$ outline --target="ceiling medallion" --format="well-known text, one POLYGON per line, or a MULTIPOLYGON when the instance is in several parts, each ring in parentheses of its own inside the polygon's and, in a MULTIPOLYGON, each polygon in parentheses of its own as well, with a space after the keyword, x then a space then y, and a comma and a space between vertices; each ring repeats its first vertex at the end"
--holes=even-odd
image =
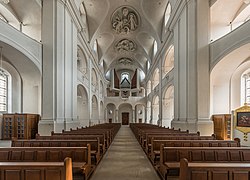
POLYGON ((124 65, 128 65, 132 64, 132 60, 129 58, 124 57, 122 58, 121 58, 117 61, 120 63, 124 65))
POLYGON ((139 18, 136 12, 132 8, 128 7, 120 7, 114 12, 111 18, 112 26, 113 30, 114 30, 119 34, 127 34, 131 32, 136 30, 139 24, 139 18))
POLYGON ((124 39, 120 40, 117 44, 116 42, 115 48, 117 51, 121 53, 126 52, 132 52, 136 50, 136 44, 132 41, 127 39, 124 39))

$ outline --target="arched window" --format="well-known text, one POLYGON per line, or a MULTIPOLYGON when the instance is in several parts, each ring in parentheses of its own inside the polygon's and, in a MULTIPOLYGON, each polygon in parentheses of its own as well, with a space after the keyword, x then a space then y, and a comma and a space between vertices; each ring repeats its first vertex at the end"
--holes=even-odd
POLYGON ((242 74, 241 87, 241 104, 244 105, 244 103, 250 104, 250 69, 249 69, 242 74))
POLYGON ((158 50, 158 48, 156 40, 154 41, 153 50, 153 56, 155 56, 158 50))
POLYGON ((164 22, 165 28, 167 24, 171 14, 171 5, 172 4, 168 3, 165 13, 164 21, 165 20, 164 22))
POLYGON ((174 68, 174 47, 172 44, 168 49, 165 57, 165 61, 163 65, 163 77, 161 78, 164 78, 166 74, 174 68))
POLYGON ((130 77, 129 79, 129 73, 125 72, 124 71, 121 75, 121 82, 126 78, 129 82, 130 77))
POLYGON ((147 60, 147 70, 151 69, 150 68, 150 64, 151 65, 149 60, 147 60))
POLYGON ((8 76, 6 72, 4 70, 0 69, 0 112, 7 112, 8 110, 8 76))
POLYGON ((94 41, 93 49, 96 54, 97 54, 97 43, 98 45, 97 40, 94 41))

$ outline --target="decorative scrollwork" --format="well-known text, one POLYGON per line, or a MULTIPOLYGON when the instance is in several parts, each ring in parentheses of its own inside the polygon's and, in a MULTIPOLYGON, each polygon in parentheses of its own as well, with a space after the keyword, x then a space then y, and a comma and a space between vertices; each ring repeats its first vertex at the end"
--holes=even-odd
POLYGON ((115 49, 119 52, 121 53, 126 52, 132 52, 136 50, 136 44, 132 41, 127 39, 123 39, 121 40, 115 45, 115 49))
POLYGON ((137 14, 132 8, 128 7, 120 7, 122 8, 118 8, 113 14, 111 19, 112 23, 112 28, 117 32, 115 33, 122 34, 127 34, 132 31, 135 31, 137 28, 139 24, 139 19, 137 14))

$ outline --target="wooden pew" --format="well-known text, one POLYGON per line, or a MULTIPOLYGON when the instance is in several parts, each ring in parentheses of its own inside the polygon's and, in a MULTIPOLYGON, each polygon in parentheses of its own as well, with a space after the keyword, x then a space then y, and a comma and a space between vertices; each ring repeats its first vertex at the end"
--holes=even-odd
POLYGON ((104 124, 100 124, 85 128, 88 129, 88 128, 93 129, 109 129, 111 131, 111 135, 112 139, 113 141, 113 139, 119 130, 121 126, 121 123, 113 123, 109 124, 108 123, 104 124))
POLYGON ((36 140, 98 140, 99 138, 100 146, 100 152, 102 156, 106 151, 105 140, 105 139, 104 135, 76 135, 74 134, 66 135, 62 133, 59 134, 51 136, 42 136, 38 134, 36 134, 36 140))
POLYGON ((201 135, 200 134, 199 132, 195 133, 190 133, 187 131, 181 131, 177 130, 176 132, 176 130, 171 132, 165 131, 160 131, 144 132, 140 137, 140 143, 143 148, 146 148, 146 143, 149 141, 147 140, 149 136, 166 136, 164 137, 169 136, 178 136, 191 137, 189 136, 193 137, 197 137, 201 135))
POLYGON ((100 150, 100 146, 99 139, 94 139, 92 140, 12 140, 12 142, 11 146, 14 147, 87 147, 88 143, 91 147, 91 156, 93 160, 93 164, 97 165, 99 162, 101 158, 100 150))
POLYGON ((73 180, 72 173, 72 163, 71 158, 65 158, 64 162, 0 162, 0 179, 3 180, 73 180))
POLYGON ((88 179, 92 173, 95 167, 94 165, 91 165, 90 146, 89 144, 87 147, 18 147, 4 148, 0 148, 0 162, 63 162, 66 157, 70 157, 72 159, 73 173, 74 178, 88 179))
POLYGON ((153 164, 157 163, 160 159, 160 150, 161 146, 168 147, 240 147, 240 141, 234 141, 230 140, 226 141, 222 140, 153 140, 150 153, 148 153, 150 159, 153 164))
POLYGON ((250 163, 250 148, 248 147, 167 147, 161 146, 160 157, 160 165, 158 168, 158 170, 162 177, 164 178, 170 174, 178 174, 179 166, 180 168, 180 163, 179 163, 182 158, 186 158, 189 162, 193 162, 214 163, 222 163, 220 162, 227 163, 233 162, 236 163, 250 163))
POLYGON ((146 140, 145 149, 146 153, 149 152, 153 140, 214 140, 216 139, 215 135, 209 136, 185 136, 181 135, 183 136, 170 135, 166 135, 150 134, 152 135, 148 135, 146 140))
POLYGON ((249 180, 250 168, 250 164, 248 163, 192 163, 188 162, 188 160, 184 158, 185 159, 181 159, 180 164, 180 175, 179 180, 249 180))
POLYGON ((79 135, 83 136, 88 135, 103 135, 105 139, 105 144, 106 150, 110 145, 111 143, 110 132, 106 131, 98 130, 89 130, 85 131, 85 129, 80 129, 76 130, 66 131, 62 130, 62 133, 56 133, 52 131, 51 134, 51 136, 60 135, 74 135, 72 136, 79 135))

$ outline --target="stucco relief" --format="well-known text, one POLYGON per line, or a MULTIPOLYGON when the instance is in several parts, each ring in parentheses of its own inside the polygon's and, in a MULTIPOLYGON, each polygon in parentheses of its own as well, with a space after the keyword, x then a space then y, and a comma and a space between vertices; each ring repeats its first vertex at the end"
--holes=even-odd
POLYGON ((121 53, 126 52, 132 52, 136 50, 136 44, 132 41, 127 39, 123 39, 121 40, 115 45, 115 49, 119 52, 121 53))
POLYGON ((132 60, 129 58, 127 58, 123 57, 125 58, 121 58, 117 61, 120 63, 124 65, 128 65, 132 64, 132 60))
POLYGON ((115 33, 122 34, 127 34, 131 32, 136 30, 139 24, 139 18, 137 14, 132 8, 128 7, 120 7, 122 8, 118 8, 113 14, 111 18, 112 24, 112 28, 117 32, 115 33))

